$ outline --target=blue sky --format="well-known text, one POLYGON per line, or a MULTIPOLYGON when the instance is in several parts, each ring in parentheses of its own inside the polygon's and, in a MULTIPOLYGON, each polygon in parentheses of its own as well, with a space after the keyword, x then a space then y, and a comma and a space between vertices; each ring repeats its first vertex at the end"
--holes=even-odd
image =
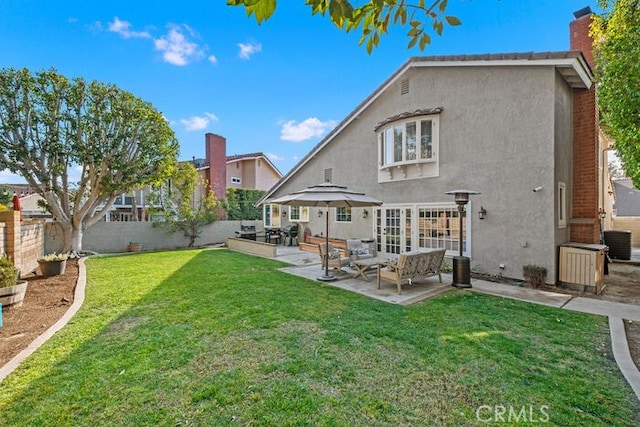
MULTIPOLYGON (((112 83, 149 102, 167 118, 180 143, 180 161, 204 156, 204 134, 211 131, 227 138, 227 155, 264 152, 282 173, 288 172, 313 146, 411 56, 424 55, 556 51, 569 49, 569 25, 574 12, 586 6, 598 11, 596 0, 449 0, 448 13, 462 20, 462 27, 446 27, 441 37, 433 36, 431 45, 423 51, 407 48, 406 28, 395 27, 381 40, 380 47, 369 55, 363 46, 358 46, 359 33, 346 33, 335 28, 326 17, 313 16, 303 0, 280 0, 274 17, 260 25, 246 16, 243 8, 227 6, 225 0, 189 1, 112 0, 108 1, 62 0, 0 0, 0 67, 28 68, 33 71, 54 68, 69 78, 76 77, 112 83)), ((0 183, 25 182, 5 171, 0 171, 0 183)))

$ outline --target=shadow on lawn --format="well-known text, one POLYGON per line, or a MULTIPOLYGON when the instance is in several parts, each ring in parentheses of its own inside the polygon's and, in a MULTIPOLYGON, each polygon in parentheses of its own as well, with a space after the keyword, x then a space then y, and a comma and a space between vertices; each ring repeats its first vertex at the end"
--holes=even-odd
POLYGON ((2 384, 20 390, 19 395, 0 399, 0 409, 10 424, 100 424, 135 425, 192 423, 202 425, 238 423, 305 424, 407 424, 418 419, 428 424, 467 424, 474 419, 473 408, 511 399, 558 405, 550 411, 554 423, 568 425, 575 419, 576 425, 606 420, 618 425, 638 418, 639 405, 607 353, 606 322, 591 316, 456 290, 424 303, 409 307, 391 305, 278 271, 281 262, 222 250, 147 253, 90 260, 86 303, 71 323, 2 384), (579 326, 592 325, 598 349, 570 342, 579 326), (573 411, 582 402, 581 413, 573 411))

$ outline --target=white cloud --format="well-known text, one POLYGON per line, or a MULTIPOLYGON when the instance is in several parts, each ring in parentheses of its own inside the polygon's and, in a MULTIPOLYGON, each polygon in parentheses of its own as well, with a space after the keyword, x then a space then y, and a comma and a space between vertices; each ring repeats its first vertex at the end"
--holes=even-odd
POLYGON ((313 116, 301 122, 297 122, 294 120, 287 121, 282 125, 280 138, 285 141, 300 142, 316 137, 320 137, 337 125, 337 121, 331 120, 323 122, 313 116))
POLYGON ((180 122, 185 128, 188 131, 193 131, 202 130, 208 127, 208 125, 212 122, 218 121, 218 117, 213 113, 205 112, 203 116, 195 116, 185 119, 181 119, 180 122))
POLYGON ((272 153, 265 153, 268 158, 273 161, 277 161, 284 160, 285 158, 276 154, 272 153))
POLYGON ((262 48, 262 44, 258 43, 251 42, 247 44, 239 43, 238 46, 240 50, 238 56, 242 59, 249 60, 252 55, 256 53, 261 52, 262 48))
POLYGON ((217 65, 218 61, 216 57, 213 55, 211 55, 207 58, 209 62, 215 65, 217 65))
POLYGON ((116 33, 120 35, 124 38, 151 38, 151 35, 147 32, 134 31, 130 30, 130 22, 121 20, 117 17, 114 17, 114 21, 108 24, 108 30, 116 33))
POLYGON ((155 49, 161 51, 164 61, 174 65, 184 66, 192 59, 198 59, 205 55, 197 43, 191 42, 184 33, 183 30, 186 30, 189 34, 193 36, 193 32, 188 26, 183 26, 171 25, 168 33, 164 36, 154 40, 155 49))

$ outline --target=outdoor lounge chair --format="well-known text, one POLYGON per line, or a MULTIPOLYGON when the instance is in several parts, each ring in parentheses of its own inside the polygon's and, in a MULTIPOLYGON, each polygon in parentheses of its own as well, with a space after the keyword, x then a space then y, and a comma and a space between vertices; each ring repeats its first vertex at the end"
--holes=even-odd
POLYGON ((328 262, 328 268, 339 270, 341 270, 343 266, 348 266, 350 263, 350 258, 342 255, 340 250, 334 248, 332 244, 328 242, 328 251, 327 248, 327 242, 318 244, 323 269, 326 269, 325 260, 329 261, 328 262))

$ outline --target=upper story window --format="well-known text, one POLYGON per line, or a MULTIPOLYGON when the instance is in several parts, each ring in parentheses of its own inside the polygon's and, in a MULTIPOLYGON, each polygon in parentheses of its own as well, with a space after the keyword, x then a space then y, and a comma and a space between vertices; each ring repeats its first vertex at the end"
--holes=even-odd
POLYGON ((309 207, 290 206, 289 219, 290 221, 307 222, 309 221, 309 207))
POLYGON ((377 129, 379 153, 379 182, 385 182, 438 176, 439 172, 438 161, 439 127, 439 115, 441 108, 431 110, 419 110, 414 113, 404 113, 386 120, 379 125, 377 129))

